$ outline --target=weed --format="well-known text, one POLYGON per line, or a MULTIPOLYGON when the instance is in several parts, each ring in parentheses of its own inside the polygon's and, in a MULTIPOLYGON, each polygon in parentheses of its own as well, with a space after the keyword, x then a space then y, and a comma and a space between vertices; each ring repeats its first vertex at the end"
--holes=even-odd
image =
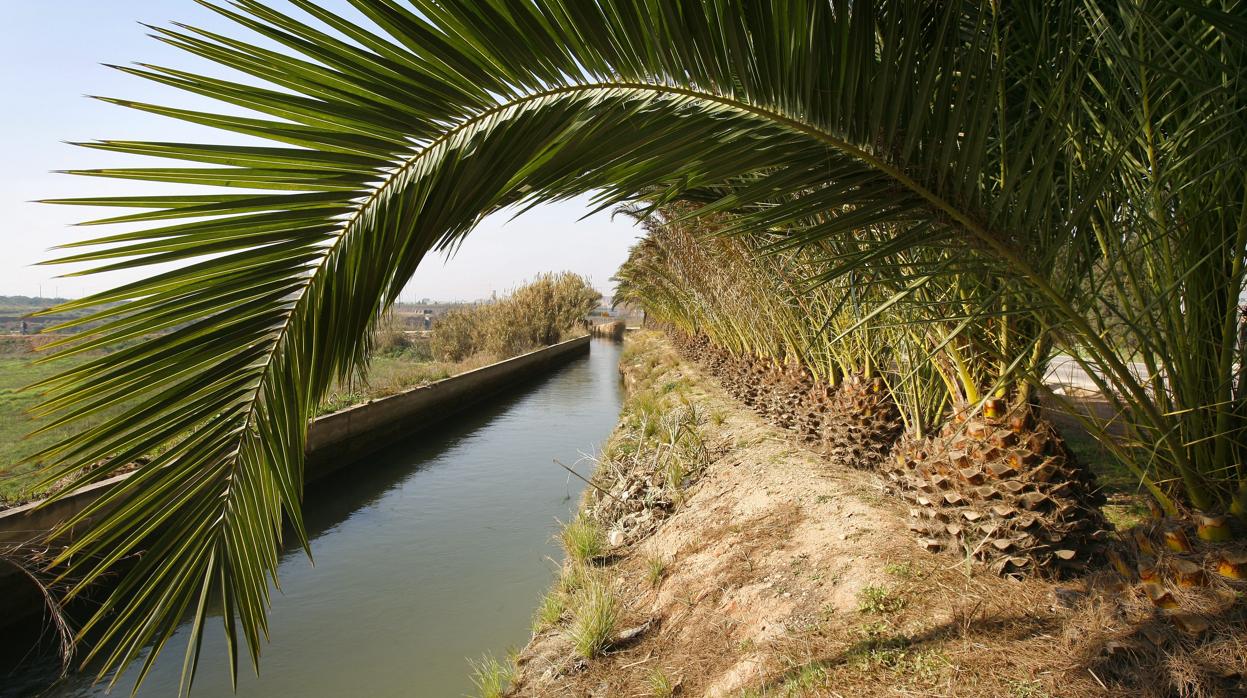
POLYGON ((647 682, 649 686, 649 695, 655 698, 669 698, 674 695, 675 689, 675 685, 667 674, 661 668, 654 668, 649 674, 647 678, 647 682))
POLYGON ((910 562, 902 563, 890 563, 884 567, 884 572, 900 579, 907 580, 913 578, 914 571, 910 562))
POLYGON ((877 621, 870 623, 862 624, 859 628, 859 632, 866 642, 877 642, 884 638, 889 630, 889 624, 885 621, 877 621))
POLYGON ((726 413, 721 410, 716 410, 710 414, 710 421, 717 426, 722 426, 726 420, 726 413))
POLYGON ((575 563, 586 563, 602 555, 605 549, 605 532, 597 522, 583 515, 579 515, 563 528, 561 535, 563 546, 568 555, 575 563))
POLYGON ((936 650, 929 649, 905 654, 896 664, 895 671, 915 678, 924 683, 929 683, 935 680, 949 663, 945 655, 936 650))
POLYGON ((858 671, 869 673, 884 669, 888 670, 898 677, 906 677, 922 683, 930 683, 936 680, 944 669, 951 664, 942 652, 932 649, 914 649, 912 639, 904 635, 888 635, 889 630, 886 622, 876 622, 860 626, 860 639, 845 652, 845 662, 858 671))
POLYGON ((905 599, 895 594, 893 590, 882 586, 869 585, 862 588, 858 595, 859 612, 880 615, 885 615, 895 613, 903 609, 905 604, 905 599))
POLYGON ((506 691, 514 675, 514 664, 501 662, 490 654, 479 660, 468 660, 472 670, 471 679, 480 698, 501 698, 506 691))
POLYGON ((620 604, 608 580, 591 576, 574 598, 573 620, 569 633, 576 655, 585 658, 593 658, 606 649, 619 619, 620 611, 620 604))

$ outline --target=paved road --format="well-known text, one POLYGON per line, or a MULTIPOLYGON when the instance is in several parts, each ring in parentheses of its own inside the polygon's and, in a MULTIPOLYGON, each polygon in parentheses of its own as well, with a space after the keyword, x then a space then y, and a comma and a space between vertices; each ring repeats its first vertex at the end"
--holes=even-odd
MULTIPOLYGON (((1084 390, 1099 391, 1099 387, 1073 357, 1066 355, 1058 355, 1050 363, 1044 379, 1044 383, 1054 388, 1074 387, 1084 390)), ((1134 362, 1127 365, 1139 380, 1146 380, 1149 375, 1146 365, 1134 362)))

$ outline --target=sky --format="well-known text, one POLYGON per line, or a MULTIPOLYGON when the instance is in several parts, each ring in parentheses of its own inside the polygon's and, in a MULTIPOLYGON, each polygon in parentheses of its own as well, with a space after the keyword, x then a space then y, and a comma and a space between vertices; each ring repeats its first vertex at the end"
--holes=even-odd
MULTIPOLYGON (((0 0, 6 25, 0 28, 0 119, 3 166, 0 171, 0 295, 79 297, 142 277, 141 271, 56 279, 70 268, 37 265, 54 256, 53 246, 123 229, 74 227, 75 223, 97 217, 91 208, 38 204, 37 199, 184 192, 186 187, 56 174, 53 170, 129 166, 154 166, 168 161, 94 151, 65 143, 98 139, 116 139, 195 142, 240 142, 245 138, 127 109, 84 97, 96 94, 180 107, 223 110, 227 107, 107 68, 101 64, 153 63, 226 77, 234 74, 150 38, 142 23, 166 26, 173 20, 242 38, 249 32, 189 0, 0 0)), ((612 219, 608 211, 580 220, 589 211, 586 198, 538 207, 513 220, 507 212, 485 219, 450 260, 432 256, 425 260, 400 299, 473 300, 504 292, 544 271, 574 271, 589 276, 600 291, 610 295, 611 277, 640 233, 625 216, 612 219)), ((322 4, 355 17, 343 0, 324 0, 322 4)), ((117 208, 99 214, 117 214, 117 208)))

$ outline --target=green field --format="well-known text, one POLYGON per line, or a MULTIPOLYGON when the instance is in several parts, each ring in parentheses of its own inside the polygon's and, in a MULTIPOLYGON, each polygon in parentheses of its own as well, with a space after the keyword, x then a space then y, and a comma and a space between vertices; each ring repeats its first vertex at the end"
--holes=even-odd
MULTIPOLYGON (((28 457, 53 444, 67 432, 58 430, 35 436, 27 436, 43 423, 31 417, 28 411, 39 403, 39 394, 22 388, 51 375, 68 365, 65 361, 48 364, 36 363, 37 354, 24 350, 25 343, 12 342, 0 347, 0 505, 19 503, 43 491, 47 487, 34 487, 41 480, 40 463, 25 461, 28 457)), ((317 414, 322 414, 438 380, 492 362, 492 357, 476 357, 457 363, 431 361, 425 354, 409 351, 389 351, 373 358, 365 378, 342 382, 328 396, 317 414)))
POLYGON ((29 487, 37 481, 38 463, 22 463, 27 457, 54 443, 64 433, 52 432, 32 437, 26 436, 40 425, 39 421, 31 418, 27 411, 38 403, 38 393, 22 390, 25 386, 54 374, 65 363, 51 364, 36 364, 33 354, 0 354, 0 501, 20 501, 29 487))

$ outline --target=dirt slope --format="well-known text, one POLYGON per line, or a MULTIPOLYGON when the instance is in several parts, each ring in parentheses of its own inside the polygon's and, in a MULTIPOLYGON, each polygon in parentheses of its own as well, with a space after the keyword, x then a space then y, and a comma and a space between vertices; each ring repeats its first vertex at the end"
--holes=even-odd
POLYGON ((710 459, 681 502, 650 536, 621 545, 596 571, 609 580, 622 606, 615 628, 625 633, 599 657, 575 659, 566 621, 540 631, 519 656, 510 696, 768 695, 889 696, 1033 696, 1142 695, 1112 684, 1112 662, 1104 663, 1105 644, 1125 630, 1081 586, 1004 580, 950 555, 934 555, 919 549, 908 529, 908 512, 885 495, 880 477, 824 461, 729 398, 705 372, 679 359, 666 341, 651 333, 640 333, 622 368, 632 394, 675 389, 681 401, 712 417, 700 426, 710 459))

